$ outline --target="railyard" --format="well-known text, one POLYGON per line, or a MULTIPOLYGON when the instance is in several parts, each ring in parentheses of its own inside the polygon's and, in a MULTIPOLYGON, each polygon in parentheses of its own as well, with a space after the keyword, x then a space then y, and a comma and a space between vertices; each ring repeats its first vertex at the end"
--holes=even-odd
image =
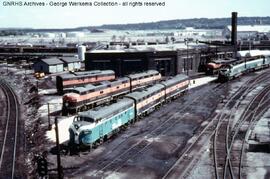
MULTIPOLYGON (((245 177, 255 176, 252 171, 254 166, 250 162, 250 156, 262 154, 250 151, 248 139, 253 136, 251 143, 255 140, 255 136, 266 135, 259 132, 252 132, 253 126, 268 109, 268 80, 269 69, 245 75, 228 83, 219 83, 208 77, 200 77, 191 83, 192 88, 187 92, 175 100, 164 105, 159 109, 123 130, 99 146, 90 150, 86 148, 74 154, 70 155, 67 147, 68 131, 60 131, 64 128, 60 124, 68 118, 60 116, 57 112, 61 107, 51 107, 51 124, 55 116, 59 117, 60 133, 62 137, 61 143, 61 163, 63 168, 64 176, 68 178, 80 177, 101 178, 105 177, 114 178, 140 177, 159 178, 176 178, 180 176, 184 178, 196 178, 200 177, 211 178, 220 177, 224 175, 228 177, 240 174, 245 177), (227 149, 231 150, 228 155, 224 155, 227 149), (246 139, 245 143, 240 139, 246 139)), ((54 125, 52 125, 52 132, 48 131, 48 123, 46 103, 52 101, 59 104, 62 100, 55 95, 56 89, 55 83, 48 78, 40 81, 38 94, 24 97, 32 108, 27 110, 28 112, 25 118, 31 130, 26 130, 26 144, 31 144, 29 158, 45 152, 47 157, 50 176, 56 176, 56 157, 54 131, 54 125), (40 136, 38 142, 35 136, 40 136)), ((21 78, 25 76, 25 71, 10 67, 6 81, 15 81, 11 77, 21 78)), ((255 162, 262 163, 262 167, 257 166, 256 171, 264 170, 268 163, 257 157, 255 162)), ((24 82, 16 81, 16 85, 22 85, 32 80, 30 75, 29 79, 24 82)), ((35 83, 25 87, 34 91, 35 83)), ((70 124, 73 119, 72 115, 69 119, 70 124)), ((6 75, 6 69, 1 74, 6 75)), ((263 174, 257 172, 258 177, 263 174)), ((34 161, 31 167, 36 166, 34 161)))
MULTIPOLYGON (((122 32, 130 38, 126 42, 124 36, 117 42, 115 36, 108 40, 108 33, 96 28, 91 33, 81 32, 28 34, 17 39, 10 36, 3 38, 0 49, 0 107, 1 116, 0 135, 0 178, 158 178, 167 179, 176 178, 269 178, 269 158, 270 124, 269 120, 270 98, 270 63, 269 38, 260 29, 246 39, 245 32, 238 39, 237 24, 237 12, 232 12, 231 27, 226 27, 220 35, 216 30, 196 30, 188 28, 178 31, 139 32, 139 31, 122 32), (210 32, 214 34, 214 38, 205 35, 210 32), (94 36, 99 40, 91 41, 94 36), (92 35, 98 32, 102 35, 92 35), (48 37, 44 42, 43 37, 48 37), (188 32, 193 32, 191 36, 188 32)), ((265 33, 268 27, 263 25, 265 33)))

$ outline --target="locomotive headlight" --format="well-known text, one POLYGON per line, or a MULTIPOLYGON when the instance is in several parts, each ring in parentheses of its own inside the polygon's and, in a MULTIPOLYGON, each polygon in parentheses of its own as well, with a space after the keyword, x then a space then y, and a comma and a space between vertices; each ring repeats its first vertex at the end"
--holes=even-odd
POLYGON ((68 104, 70 103, 66 102, 63 104, 67 107, 70 105, 68 104))
POLYGON ((77 131, 80 127, 80 125, 75 124, 74 126, 77 131))

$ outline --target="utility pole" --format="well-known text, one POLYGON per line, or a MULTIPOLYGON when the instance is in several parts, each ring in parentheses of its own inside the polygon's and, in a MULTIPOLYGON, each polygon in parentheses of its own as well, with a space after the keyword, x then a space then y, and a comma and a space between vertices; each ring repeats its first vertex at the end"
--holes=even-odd
POLYGON ((57 155, 57 167, 58 175, 58 179, 62 179, 64 178, 63 175, 63 170, 61 165, 60 150, 59 139, 58 124, 58 120, 56 116, 55 119, 55 125, 56 139, 57 155))
POLYGON ((52 129, 51 128, 50 117, 50 105, 51 104, 47 103, 48 117, 48 130, 52 129))

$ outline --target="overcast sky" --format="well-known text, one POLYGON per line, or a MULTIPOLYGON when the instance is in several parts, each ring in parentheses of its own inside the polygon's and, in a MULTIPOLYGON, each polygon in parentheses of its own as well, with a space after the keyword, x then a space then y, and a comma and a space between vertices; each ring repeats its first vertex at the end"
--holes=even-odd
MULTIPOLYGON (((63 7, 11 7, 3 6, 3 2, 11 0, 1 0, 0 9, 0 28, 7 27, 20 27, 43 28, 62 28, 83 26, 87 26, 107 24, 119 24, 143 22, 151 22, 163 20, 197 18, 203 18, 201 17, 211 18, 230 17, 232 11, 237 11, 239 16, 270 16, 270 10, 269 12, 270 0, 160 0, 167 2, 165 7, 63 7)), ((148 1, 160 1, 158 0, 114 0, 118 2, 131 1, 139 1, 143 2, 148 1)), ((51 0, 31 0, 37 2, 39 1, 49 3, 51 0)), ((96 0, 72 0, 75 1, 89 1, 93 2, 96 0)), ((71 0, 57 0, 60 1, 73 1, 71 0)), ((102 0, 106 2, 111 0, 102 0)))

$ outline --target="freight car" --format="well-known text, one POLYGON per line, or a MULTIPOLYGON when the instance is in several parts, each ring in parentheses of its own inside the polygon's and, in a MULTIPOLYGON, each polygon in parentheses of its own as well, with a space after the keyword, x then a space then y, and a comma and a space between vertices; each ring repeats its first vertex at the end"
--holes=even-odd
POLYGON ((226 66, 222 69, 221 70, 219 74, 218 79, 223 82, 226 81, 233 79, 240 76, 241 75, 248 72, 253 71, 267 67, 269 67, 270 63, 270 56, 268 55, 263 55, 265 56, 260 55, 259 56, 247 58, 244 60, 239 61, 239 63, 231 64, 226 66))
POLYGON ((149 70, 149 71, 137 74, 128 75, 127 77, 120 78, 115 80, 105 81, 98 83, 93 84, 89 84, 85 86, 66 90, 67 93, 63 96, 63 109, 62 107, 63 114, 73 113, 84 110, 93 108, 94 107, 105 102, 111 101, 120 95, 128 93, 142 86, 153 83, 161 79, 160 73, 154 70, 149 70))
POLYGON ((67 74, 64 74, 56 76, 56 82, 57 92, 60 94, 62 94, 65 88, 69 88, 73 87, 82 86, 86 84, 99 82, 109 80, 113 80, 115 79, 115 75, 114 71, 110 70, 105 70, 103 71, 97 70, 93 71, 89 71, 77 72, 71 72, 67 74))
POLYGON ((139 117, 141 117, 149 113, 158 108, 164 103, 169 100, 178 96, 187 90, 189 85, 189 80, 188 76, 182 75, 178 75, 173 78, 161 83, 152 86, 148 88, 125 95, 123 98, 112 104, 104 107, 98 107, 85 112, 80 112, 79 115, 74 118, 74 120, 69 129, 70 137, 70 144, 73 145, 88 146, 92 147, 94 145, 99 144, 104 140, 105 140, 113 134, 117 132, 123 127, 135 121, 139 117))

